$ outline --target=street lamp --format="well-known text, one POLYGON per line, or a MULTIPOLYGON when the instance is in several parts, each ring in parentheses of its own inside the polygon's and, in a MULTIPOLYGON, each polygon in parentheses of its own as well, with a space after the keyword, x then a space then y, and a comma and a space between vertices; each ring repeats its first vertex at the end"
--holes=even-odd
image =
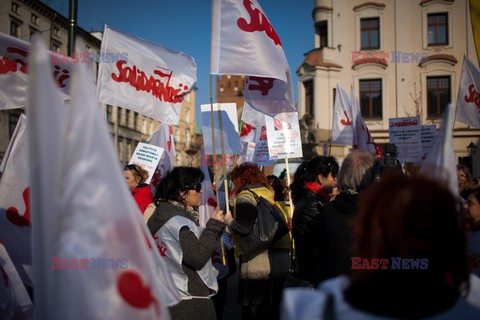
POLYGON ((477 146, 471 141, 469 145, 466 147, 469 152, 470 155, 473 159, 474 154, 475 155, 477 148, 477 146))

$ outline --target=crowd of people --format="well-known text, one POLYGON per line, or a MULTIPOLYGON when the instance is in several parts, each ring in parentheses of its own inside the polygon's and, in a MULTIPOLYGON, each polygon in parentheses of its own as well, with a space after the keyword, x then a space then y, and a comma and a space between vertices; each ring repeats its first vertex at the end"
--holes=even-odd
POLYGON ((302 162, 295 172, 291 185, 274 175, 266 176, 256 164, 246 163, 234 167, 228 175, 235 190, 231 210, 217 208, 205 226, 200 226, 198 209, 202 202, 202 181, 206 178, 199 168, 175 167, 153 190, 144 183, 149 174, 137 165, 128 165, 123 169, 126 182, 142 213, 149 229, 166 261, 182 300, 170 309, 172 319, 221 319, 226 290, 224 281, 218 281, 218 272, 212 262, 212 255, 217 246, 223 246, 222 237, 227 234, 232 236, 235 256, 228 254, 227 261, 238 274, 237 302, 241 310, 241 319, 378 319, 480 319, 480 196, 480 185, 475 182, 466 166, 458 165, 458 193, 454 194, 442 183, 418 174, 405 174, 398 170, 386 170, 379 176, 378 163, 370 153, 365 151, 352 151, 340 165, 335 157, 319 156, 302 162), (288 203, 293 202, 292 215, 288 203))

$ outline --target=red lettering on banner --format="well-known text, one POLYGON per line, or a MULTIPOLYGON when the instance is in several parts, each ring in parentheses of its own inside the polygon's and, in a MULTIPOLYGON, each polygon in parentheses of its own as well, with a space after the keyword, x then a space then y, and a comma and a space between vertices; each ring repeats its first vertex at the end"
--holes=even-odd
POLYGON ((345 121, 345 119, 341 119, 340 122, 341 124, 345 126, 349 126, 351 123, 351 121, 350 121, 347 113, 346 112, 345 110, 344 112, 346 119, 345 121))
POLYGON ((6 216, 9 221, 13 224, 20 227, 28 226, 29 227, 31 226, 30 217, 30 206, 29 195, 30 189, 29 187, 24 190, 22 194, 24 203, 25 205, 25 210, 24 215, 20 216, 17 208, 13 207, 9 207, 6 211, 6 216))
POLYGON ((411 126, 418 125, 418 121, 416 120, 403 120, 405 121, 397 122, 391 122, 390 125, 392 127, 398 127, 411 126))
POLYGON ((468 89, 469 90, 469 94, 468 98, 466 95, 464 98, 465 102, 470 103, 472 103, 473 102, 479 110, 480 113, 480 95, 475 89, 474 84, 470 85, 468 89))
POLYGON ((167 248, 164 242, 160 242, 160 244, 157 244, 157 247, 161 256, 164 257, 166 256, 167 248))
MULTIPOLYGON (((9 72, 13 72, 14 73, 18 71, 22 72, 23 73, 27 73, 27 65, 25 61, 20 58, 19 58, 12 60, 11 59, 7 57, 3 57, 0 61, 0 74, 5 74, 9 72), (18 63, 22 67, 18 68, 18 63)), ((28 56, 28 52, 24 50, 18 48, 12 47, 7 47, 7 51, 8 53, 17 54, 25 58, 26 57, 28 56)))
POLYGON ((145 73, 136 67, 135 65, 131 68, 127 66, 123 66, 127 61, 121 60, 116 63, 119 74, 112 73, 111 76, 113 80, 120 83, 123 82, 127 82, 138 91, 145 91, 161 101, 175 103, 181 103, 188 90, 188 86, 182 84, 176 89, 169 85, 173 71, 173 70, 169 73, 165 73, 159 70, 153 70, 154 74, 158 75, 162 78, 167 78, 166 84, 153 76, 148 77, 145 73), (180 91, 184 90, 184 92, 180 91))
POLYGON ((256 90, 261 91, 262 96, 268 95, 268 94, 270 90, 273 86, 274 82, 275 79, 262 77, 250 76, 252 77, 247 77, 247 82, 249 91, 250 90, 256 90), (252 82, 250 81, 255 81, 258 83, 256 84, 250 83, 252 82))
POLYGON ((244 18, 240 18, 237 20, 237 24, 240 29, 247 32, 253 32, 258 31, 262 32, 264 31, 267 35, 270 38, 274 41, 275 45, 282 45, 279 37, 273 27, 270 23, 265 15, 257 8, 253 8, 251 0, 243 0, 243 4, 245 8, 250 16, 250 25, 244 18))
POLYGON ((131 271, 125 271, 118 277, 117 282, 117 289, 120 295, 123 299, 127 303, 135 308, 144 309, 149 308, 151 304, 155 305, 156 309, 157 317, 155 318, 159 318, 160 310, 159 305, 155 298, 152 294, 151 289, 148 284, 144 284, 141 276, 137 272, 131 271))
POLYGON ((63 88, 66 86, 64 83, 65 80, 69 78, 70 78, 69 71, 66 69, 61 70, 61 67, 57 65, 55 65, 54 68, 53 75, 56 81, 58 87, 63 88))

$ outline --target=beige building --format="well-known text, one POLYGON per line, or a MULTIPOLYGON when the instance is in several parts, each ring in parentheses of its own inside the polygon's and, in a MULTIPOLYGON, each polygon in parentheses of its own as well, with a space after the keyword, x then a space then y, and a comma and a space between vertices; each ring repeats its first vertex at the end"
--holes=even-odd
MULTIPOLYGON (((442 113, 448 103, 455 104, 459 85, 463 56, 467 56, 478 65, 471 28, 468 0, 378 0, 374 1, 354 0, 315 0, 312 14, 314 22, 314 48, 306 54, 304 61, 297 71, 299 78, 298 89, 300 118, 307 113, 313 116, 315 133, 319 145, 330 138, 335 90, 338 82, 349 94, 352 84, 360 101, 362 114, 377 143, 388 143, 388 119, 397 117, 420 116, 422 124, 439 124, 442 113)), ((456 121, 454 131, 454 146, 457 157, 469 157, 467 146, 472 142, 477 146, 480 141, 480 129, 469 127, 456 121)), ((348 151, 348 147, 333 146, 332 154, 342 159, 348 151)), ((474 176, 480 175, 478 150, 473 156, 474 176)))
MULTIPOLYGON (((41 33, 50 50, 63 53, 67 53, 68 33, 68 19, 42 2, 34 0, 1 0, 0 5, 0 32, 28 41, 35 32, 41 33)), ((119 161, 126 164, 131 157, 138 143, 144 141, 158 127, 158 121, 127 109, 102 104, 102 109, 109 124, 112 138, 117 150, 119 161)), ((182 105, 181 118, 179 125, 173 127, 176 144, 176 158, 175 165, 191 165, 193 156, 198 154, 200 149, 198 143, 192 143, 194 136, 195 110, 195 94, 193 90, 185 99, 182 105)), ((19 117, 25 109, 16 109, 5 111, 0 111, 0 159, 2 159, 19 117)), ((90 33, 77 26, 77 39, 91 52, 96 52, 100 50, 102 36, 101 32, 90 33)), ((91 65, 95 74, 98 69, 98 63, 91 65)))

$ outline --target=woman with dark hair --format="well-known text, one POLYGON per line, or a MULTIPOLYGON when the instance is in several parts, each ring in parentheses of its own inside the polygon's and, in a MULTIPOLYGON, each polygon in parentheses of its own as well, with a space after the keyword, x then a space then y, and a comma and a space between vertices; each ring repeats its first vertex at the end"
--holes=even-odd
POLYGON ((480 189, 471 193, 468 197, 464 207, 466 211, 466 222, 465 227, 467 243, 467 250, 469 258, 470 265, 473 273, 480 277, 480 189))
POLYGON ((323 273, 320 247, 321 245, 321 235, 324 205, 331 199, 330 195, 333 191, 336 185, 336 179, 339 169, 339 165, 334 157, 318 156, 307 162, 302 163, 297 169, 295 173, 294 180, 291 186, 292 197, 295 207, 292 224, 292 232, 295 243, 295 275, 298 279, 308 281, 315 287, 323 278, 323 273))
POLYGON ((347 319, 480 319, 480 310, 477 302, 466 296, 469 290, 479 290, 470 279, 467 265, 465 241, 463 233, 456 220, 458 208, 456 200, 447 188, 429 179, 419 176, 392 175, 383 177, 380 181, 367 189, 360 200, 358 218, 355 225, 355 254, 352 258, 352 271, 349 277, 342 276, 324 281, 316 292, 285 292, 284 301, 302 301, 301 309, 286 305, 288 309, 286 319, 310 319, 313 315, 302 313, 302 310, 315 310, 319 317, 328 315, 332 318, 347 319))
POLYGON ((202 202, 202 182, 204 178, 202 171, 196 168, 186 167, 176 167, 161 181, 157 190, 156 202, 157 208, 148 221, 147 225, 156 242, 161 254, 165 258, 175 284, 180 292, 181 302, 170 308, 172 319, 216 319, 213 301, 209 299, 218 291, 217 276, 218 272, 212 265, 211 256, 220 239, 225 226, 224 220, 232 217, 224 216, 222 211, 217 209, 207 223, 205 228, 200 228, 198 220, 198 208, 202 202))
POLYGON ((123 172, 127 185, 133 196, 142 213, 143 214, 148 205, 152 203, 153 196, 151 192, 150 187, 144 182, 148 179, 149 173, 140 166, 136 164, 129 164, 124 167, 124 172, 123 172))
POLYGON ((253 191, 257 196, 265 198, 282 213, 281 208, 274 203, 274 194, 268 180, 255 164, 247 163, 233 169, 230 176, 235 186, 234 211, 234 219, 227 222, 229 231, 233 234, 236 255, 240 257, 240 278, 238 296, 239 302, 242 306, 242 319, 278 319, 279 315, 278 309, 280 304, 281 293, 285 280, 288 275, 289 267, 290 238, 288 234, 270 246, 267 250, 251 260, 245 262, 240 253, 238 243, 241 237, 247 236, 251 232, 257 216, 257 202, 253 194, 249 190, 253 191))
POLYGON ((267 177, 269 184, 273 189, 274 193, 274 200, 277 201, 285 201, 285 188, 282 180, 278 177, 274 175, 269 175, 267 177))

